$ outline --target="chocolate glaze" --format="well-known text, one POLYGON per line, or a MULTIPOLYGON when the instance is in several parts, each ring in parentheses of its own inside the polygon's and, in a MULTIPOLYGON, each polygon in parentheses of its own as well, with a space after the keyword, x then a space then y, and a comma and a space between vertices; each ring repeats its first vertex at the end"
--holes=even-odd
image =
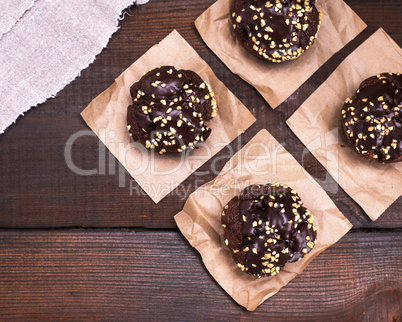
POLYGON ((233 257, 241 269, 249 274, 257 276, 269 276, 277 274, 286 263, 300 260, 310 252, 316 243, 316 229, 313 225, 313 217, 309 210, 302 206, 302 202, 296 191, 283 184, 274 183, 265 185, 253 185, 246 188, 239 197, 233 198, 224 209, 222 216, 222 224, 225 229, 224 237, 225 243, 233 252, 233 257))
POLYGON ((154 149, 161 154, 172 152, 181 152, 187 149, 194 149, 195 144, 206 140, 210 134, 212 130, 203 123, 216 115, 217 109, 214 94, 210 88, 195 72, 188 70, 177 70, 172 66, 160 66, 149 71, 136 83, 131 86, 130 91, 134 103, 128 107, 127 116, 128 130, 133 139, 144 144, 147 148, 154 149))
POLYGON ((275 62, 280 62, 294 59, 298 57, 313 44, 318 32, 320 24, 321 16, 315 5, 315 0, 273 0, 269 1, 263 0, 236 0, 234 4, 232 15, 233 28, 237 37, 244 47, 250 51, 254 56, 275 62))
POLYGON ((402 104, 402 74, 384 73, 369 78, 364 81, 351 99, 347 99, 342 109, 342 120, 343 126, 347 139, 347 146, 353 146, 358 153, 363 157, 367 159, 374 159, 381 163, 385 163, 402 161, 402 116, 401 112, 402 104))

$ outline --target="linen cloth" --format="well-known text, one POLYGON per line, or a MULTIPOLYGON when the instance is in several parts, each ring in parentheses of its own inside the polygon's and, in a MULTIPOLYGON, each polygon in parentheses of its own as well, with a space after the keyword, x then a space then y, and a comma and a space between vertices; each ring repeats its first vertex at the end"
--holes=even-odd
POLYGON ((4 34, 11 30, 13 26, 17 23, 26 11, 31 8, 34 4, 35 0, 0 0, 0 40, 4 34))
POLYGON ((118 21, 123 9, 133 4, 143 4, 149 0, 40 0, 32 1, 0 0, 0 21, 5 17, 12 17, 12 19, 7 18, 7 22, 0 24, 0 33, 4 33, 0 40, 0 133, 3 133, 5 129, 21 115, 32 107, 44 102, 50 97, 54 96, 62 89, 79 75, 81 71, 89 65, 107 44, 111 36, 118 28, 118 21))

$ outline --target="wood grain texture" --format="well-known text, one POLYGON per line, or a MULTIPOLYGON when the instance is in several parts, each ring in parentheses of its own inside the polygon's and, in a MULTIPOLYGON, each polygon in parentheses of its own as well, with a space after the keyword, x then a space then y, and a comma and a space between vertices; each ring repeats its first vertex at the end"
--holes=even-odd
POLYGON ((233 301, 208 274, 198 253, 189 245, 176 228, 173 216, 182 209, 187 196, 202 184, 212 180, 230 157, 230 149, 236 152, 262 128, 268 129, 305 168, 313 177, 323 181, 328 174, 311 154, 304 155, 304 147, 284 122, 354 49, 381 26, 401 47, 400 0, 345 0, 367 24, 368 28, 342 50, 336 54, 274 112, 253 88, 231 72, 205 45, 194 26, 194 21, 215 0, 152 0, 146 6, 130 8, 106 48, 82 74, 55 97, 28 112, 0 136, 0 229, 0 291, 0 319, 83 320, 256 320, 334 320, 397 321, 402 319, 402 197, 397 200, 377 221, 372 222, 355 202, 340 189, 327 192, 354 227, 351 232, 316 258, 301 275, 253 312, 248 312, 233 301), (250 110, 258 120, 248 131, 201 168, 207 175, 193 174, 175 191, 156 205, 143 193, 83 122, 79 114, 94 97, 111 85, 114 79, 153 45, 170 33, 175 28, 211 67, 219 78, 250 110), (98 170, 98 174, 83 176, 74 173, 67 165, 64 153, 67 140, 84 130, 72 147, 72 161, 80 168, 98 170), (74 227, 98 227, 102 229, 74 229, 74 227))
POLYGON ((198 254, 178 232, 91 231, 81 230, 55 232, 47 231, 0 231, 0 316, 4 319, 18 318, 43 319, 140 320, 237 320, 289 320, 312 319, 386 321, 395 321, 402 318, 402 281, 401 277, 402 235, 397 233, 378 233, 361 231, 349 234, 335 245, 318 256, 305 271, 252 313, 237 305, 220 287, 206 271, 198 254))
MULTIPOLYGON (((295 93, 274 112, 254 89, 231 72, 205 45, 194 27, 194 21, 214 0, 153 0, 148 4, 139 8, 132 7, 121 22, 121 27, 92 65, 82 72, 81 76, 69 85, 54 98, 28 112, 0 137, 0 227, 7 228, 101 227, 130 227, 175 228, 173 216, 182 209, 187 195, 192 192, 200 185, 213 179, 217 173, 211 170, 212 165, 219 171, 229 158, 228 148, 220 152, 216 157, 200 169, 208 174, 201 176, 195 173, 175 191, 156 206, 123 170, 124 187, 119 187, 119 164, 104 148, 94 136, 86 135, 76 140, 72 149, 72 160, 79 168, 100 170, 99 155, 106 159, 105 166, 106 174, 82 176, 71 171, 66 163, 64 155, 66 142, 74 134, 88 129, 79 114, 92 99, 109 86, 118 75, 150 47, 159 41, 174 29, 178 30, 206 61, 225 84, 250 110, 259 121, 241 137, 240 146, 237 141, 231 145, 235 151, 249 140, 262 128, 267 128, 303 165, 312 176, 321 180, 327 177, 327 172, 309 153, 302 158, 304 147, 288 128, 284 122, 297 108, 326 78, 350 52, 379 27, 383 27, 398 44, 402 45, 402 34, 400 30, 399 0, 368 1, 350 0, 346 1, 370 27, 366 30, 321 68, 295 93)), ((340 189, 329 193, 339 208, 357 228, 402 228, 402 198, 392 205, 376 222, 372 222, 352 199, 340 189)))

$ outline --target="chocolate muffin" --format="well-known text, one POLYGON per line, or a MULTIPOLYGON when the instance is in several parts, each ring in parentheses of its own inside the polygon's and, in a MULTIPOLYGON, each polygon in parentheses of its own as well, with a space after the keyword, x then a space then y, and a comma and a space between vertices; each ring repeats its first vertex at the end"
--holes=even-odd
POLYGON ((251 53, 257 57, 277 63, 295 59, 304 53, 313 43, 319 30, 321 19, 321 14, 317 9, 315 5, 315 0, 273 0, 269 1, 261 0, 235 0, 231 15, 235 34, 240 43, 251 53))
POLYGON ((347 98, 342 109, 342 122, 347 141, 347 146, 353 146, 359 155, 366 159, 373 159, 380 163, 389 163, 402 161, 402 116, 401 112, 402 104, 402 75, 399 73, 384 73, 368 78, 362 82, 352 98, 347 98))
POLYGON ((172 66, 160 66, 149 70, 137 83, 131 86, 130 91, 133 102, 127 109, 127 128, 133 140, 144 144, 146 148, 153 149, 161 154, 165 153, 182 152, 188 149, 194 149, 197 143, 205 141, 211 133, 211 129, 204 123, 217 115, 217 106, 214 94, 209 85, 202 80, 198 74, 189 70, 177 70, 172 66))
POLYGON ((265 185, 252 185, 243 190, 239 197, 234 197, 224 208, 221 219, 224 230, 224 242, 231 250, 239 268, 247 273, 258 277, 265 276, 272 276, 278 274, 284 265, 289 262, 295 262, 302 259, 310 253, 316 243, 316 229, 313 225, 313 215, 306 209, 296 191, 284 184, 272 183, 265 185))

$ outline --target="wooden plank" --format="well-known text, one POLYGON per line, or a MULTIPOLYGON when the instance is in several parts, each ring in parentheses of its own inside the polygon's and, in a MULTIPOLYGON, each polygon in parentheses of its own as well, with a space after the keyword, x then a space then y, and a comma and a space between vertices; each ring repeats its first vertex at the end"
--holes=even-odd
MULTIPOLYGON (((50 135, 50 139, 43 138, 34 147, 28 143, 22 147, 16 142, 5 141, 0 158, 2 164, 9 164, 10 169, 2 173, 2 179, 0 187, 0 207, 1 211, 0 226, 4 228, 69 227, 138 227, 169 228, 176 227, 172 217, 182 209, 187 195, 203 184, 213 179, 214 173, 211 169, 212 164, 220 170, 229 157, 227 148, 217 155, 218 161, 212 160, 202 167, 199 171, 208 171, 208 175, 200 176, 194 175, 184 182, 179 188, 157 205, 150 200, 113 157, 109 160, 109 152, 105 153, 106 159, 106 171, 112 166, 116 174, 85 176, 78 175, 69 170, 64 159, 64 146, 50 135), (123 187, 119 187, 119 168, 124 175, 123 187), (52 146, 51 152, 48 146, 52 146), (32 159, 32 155, 38 156, 32 159)), ((372 222, 363 212, 340 188, 337 193, 331 195, 339 208, 356 227, 365 227, 398 228, 402 227, 402 203, 400 198, 377 222, 372 222)), ((97 168, 99 161, 99 147, 104 148, 96 138, 88 136, 78 140, 73 149, 75 164, 81 168, 88 169, 97 168)), ((304 163, 316 178, 324 180, 327 173, 314 158, 305 159, 304 163)), ((235 151, 252 137, 259 128, 255 126, 231 146, 235 151)), ((300 156, 304 149, 295 139, 293 145, 286 144, 287 149, 302 163, 300 156)), ((28 121, 41 119, 32 116, 28 121)), ((291 135, 290 131, 283 128, 282 130, 291 135)), ((332 186, 338 186, 331 180, 332 186)))
POLYGON ((88 319, 112 320, 110 319, 163 320, 253 319, 257 320, 328 319, 386 321, 396 320, 401 317, 402 295, 401 291, 402 237, 400 233, 365 232, 361 231, 347 234, 342 240, 316 258, 305 271, 273 297, 265 302, 252 314, 234 302, 212 278, 205 269, 199 255, 178 232, 138 232, 117 230, 105 232, 87 230, 57 231, 39 231, 0 231, 0 316, 4 319, 88 319))
MULTIPOLYGON (((77 166, 86 169, 99 169, 99 152, 106 157, 105 175, 79 176, 67 166, 64 155, 66 143, 71 136, 79 132, 88 130, 79 114, 94 97, 109 86, 118 75, 150 47, 176 28, 210 65, 218 76, 244 103, 259 120, 243 137, 241 144, 245 144, 260 128, 267 128, 305 167, 316 179, 326 179, 326 170, 309 154, 302 158, 304 147, 283 122, 299 105, 333 70, 339 62, 374 30, 381 26, 401 45, 402 37, 399 26, 398 1, 369 1, 349 0, 345 1, 370 25, 369 30, 328 63, 284 104, 273 112, 255 90, 228 70, 223 64, 205 45, 196 31, 193 22, 214 0, 151 1, 147 6, 131 8, 132 16, 126 15, 118 32, 112 37, 108 46, 90 67, 83 71, 81 76, 52 99, 30 111, 0 137, 0 228, 92 227, 134 227, 175 228, 173 216, 182 209, 186 196, 198 186, 214 178, 216 174, 211 171, 211 165, 216 164, 219 171, 229 157, 227 148, 201 168, 209 174, 202 176, 193 175, 175 192, 156 205, 139 190, 127 173, 124 177, 124 187, 119 187, 119 163, 105 151, 96 138, 89 136, 78 138, 73 147, 72 159, 77 166), (112 175, 109 166, 116 171, 112 175)), ((342 190, 330 194, 340 209, 357 228, 402 228, 402 198, 398 200, 380 219, 373 223, 363 212, 342 190)), ((236 152, 239 146, 235 143, 231 145, 236 152)))

